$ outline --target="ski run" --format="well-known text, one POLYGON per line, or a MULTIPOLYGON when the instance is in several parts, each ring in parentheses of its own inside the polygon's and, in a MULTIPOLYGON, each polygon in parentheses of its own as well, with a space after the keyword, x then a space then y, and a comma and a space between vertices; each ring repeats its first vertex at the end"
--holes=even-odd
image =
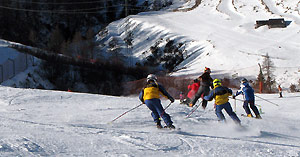
MULTIPOLYGON (((245 113, 241 102, 237 101, 236 113, 241 120, 242 128, 235 125, 229 116, 224 114, 228 123, 220 123, 214 113, 213 102, 209 102, 205 111, 200 106, 189 118, 185 118, 193 108, 180 104, 178 99, 167 109, 176 127, 181 129, 170 130, 166 129, 157 129, 150 114, 150 110, 144 105, 139 107, 124 115, 112 123, 109 123, 116 117, 140 104, 137 96, 127 97, 118 97, 77 93, 28 89, 18 89, 0 86, 0 131, 0 156, 126 156, 250 156, 300 156, 300 139, 299 132, 300 128, 299 105, 300 98, 299 94, 283 93, 284 98, 278 98, 278 94, 262 94, 258 96, 280 105, 276 106, 257 97, 256 104, 261 105, 262 119, 249 118, 240 116, 245 113)), ((163 99, 162 103, 165 108, 171 101, 163 99)), ((229 99, 232 106, 234 99, 229 99)))

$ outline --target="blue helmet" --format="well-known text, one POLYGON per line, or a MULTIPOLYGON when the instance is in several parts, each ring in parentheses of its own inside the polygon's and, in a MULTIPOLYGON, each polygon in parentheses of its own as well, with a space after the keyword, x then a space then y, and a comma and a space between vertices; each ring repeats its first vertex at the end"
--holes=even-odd
POLYGON ((248 80, 246 78, 242 78, 244 79, 241 79, 241 83, 248 83, 248 80))

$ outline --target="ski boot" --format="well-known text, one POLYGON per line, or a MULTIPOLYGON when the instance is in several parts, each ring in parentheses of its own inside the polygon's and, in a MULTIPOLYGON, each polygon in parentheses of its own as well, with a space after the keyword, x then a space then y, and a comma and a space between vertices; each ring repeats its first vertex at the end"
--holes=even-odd
POLYGON ((158 121, 156 126, 157 126, 158 129, 162 129, 164 127, 162 126, 160 121, 158 121))
POLYGON ((247 114, 247 117, 253 118, 252 114, 247 114))
POLYGON ((263 118, 259 115, 255 115, 257 116, 254 118, 258 119, 262 119, 263 118))
POLYGON ((203 111, 204 109, 205 111, 207 104, 202 104, 203 111))
POLYGON ((165 128, 174 129, 175 129, 175 126, 171 124, 167 126, 165 126, 165 128))

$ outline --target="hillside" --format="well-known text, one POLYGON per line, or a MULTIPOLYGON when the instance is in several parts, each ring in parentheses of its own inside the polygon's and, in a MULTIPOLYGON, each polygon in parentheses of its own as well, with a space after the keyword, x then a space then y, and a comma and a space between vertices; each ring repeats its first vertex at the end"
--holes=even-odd
MULTIPOLYGON (((97 37, 98 42, 106 41, 107 45, 115 37, 121 46, 121 53, 131 57, 129 59, 132 64, 137 63, 145 63, 149 56, 153 55, 153 47, 164 49, 171 39, 181 53, 183 60, 174 69, 172 76, 183 76, 194 77, 198 75, 203 71, 204 67, 210 67, 214 77, 231 77, 235 78, 246 77, 253 80, 257 77, 259 70, 258 63, 262 64, 266 54, 268 54, 274 63, 274 73, 277 84, 281 84, 284 88, 288 88, 291 83, 297 84, 300 77, 299 72, 300 66, 298 61, 300 56, 300 48, 298 42, 300 38, 300 3, 296 0, 285 1, 281 0, 256 0, 250 1, 232 0, 222 0, 218 1, 208 0, 202 0, 200 4, 196 4, 201 1, 188 1, 178 9, 171 8, 165 11, 141 13, 112 23, 108 26, 104 33, 100 32, 97 37), (255 29, 255 24, 256 20, 267 20, 272 18, 284 18, 287 23, 287 28, 273 28, 269 29, 267 25, 255 29), (131 37, 131 44, 127 51, 125 40, 131 37)), ((168 54, 156 57, 166 58, 168 54)), ((167 62, 162 60, 162 64, 167 62)), ((174 52, 173 56, 177 54, 174 52)))

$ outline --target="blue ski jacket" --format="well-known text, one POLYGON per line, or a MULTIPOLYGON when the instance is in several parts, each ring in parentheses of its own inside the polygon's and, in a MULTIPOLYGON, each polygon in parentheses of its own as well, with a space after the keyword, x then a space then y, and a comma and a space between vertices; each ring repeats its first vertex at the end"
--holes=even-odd
POLYGON ((241 86, 241 90, 236 92, 236 95, 234 96, 237 96, 241 94, 244 95, 244 99, 248 101, 254 101, 254 91, 252 87, 246 82, 244 83, 242 83, 241 86))

